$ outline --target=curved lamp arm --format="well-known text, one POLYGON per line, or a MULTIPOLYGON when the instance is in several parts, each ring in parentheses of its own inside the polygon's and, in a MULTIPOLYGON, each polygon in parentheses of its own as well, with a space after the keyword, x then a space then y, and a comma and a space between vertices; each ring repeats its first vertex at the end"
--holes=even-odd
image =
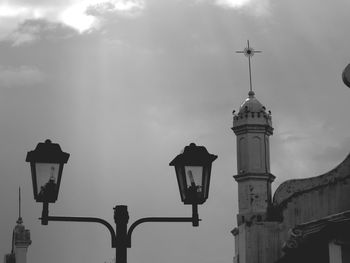
MULTIPOLYGON (((148 217, 137 220, 130 226, 129 230, 126 229, 127 220, 125 223, 125 228, 123 236, 127 235, 126 236, 126 240, 123 242, 125 246, 131 248, 131 236, 133 231, 136 227, 142 223, 149 222, 192 222, 192 226, 198 226, 200 220, 198 214, 198 204, 192 204, 192 217, 148 217)), ((105 226, 109 230, 111 237, 111 244, 113 248, 117 248, 117 237, 116 233, 111 225, 106 221, 102 219, 93 217, 77 217, 55 216, 49 216, 48 207, 48 203, 43 203, 42 217, 38 219, 40 219, 43 225, 47 225, 49 220, 50 221, 77 222, 88 222, 99 223, 105 226)), ((125 210, 127 216, 128 218, 127 210, 125 210)), ((116 221, 118 226, 117 219, 116 221)))
POLYGON ((48 213, 48 203, 43 203, 43 209, 42 216, 43 217, 39 218, 42 222, 43 225, 47 225, 49 220, 50 221, 54 221, 75 222, 88 222, 99 223, 105 226, 109 230, 111 237, 111 244, 114 249, 116 246, 116 234, 112 226, 106 221, 102 219, 93 217, 75 217, 55 216, 49 216, 48 213))
POLYGON ((198 216, 198 205, 196 204, 192 204, 192 217, 148 217, 139 219, 134 222, 130 227, 127 233, 127 247, 131 248, 131 236, 134 229, 139 225, 146 222, 192 222, 193 227, 194 226, 198 226, 199 225, 199 221, 201 221, 198 216))

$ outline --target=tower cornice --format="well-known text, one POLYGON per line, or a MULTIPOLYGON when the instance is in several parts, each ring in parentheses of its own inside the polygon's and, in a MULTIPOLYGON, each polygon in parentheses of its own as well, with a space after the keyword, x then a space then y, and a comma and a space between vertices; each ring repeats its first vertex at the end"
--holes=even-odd
POLYGON ((269 124, 268 123, 264 124, 245 124, 247 123, 239 125, 234 125, 231 129, 233 130, 236 135, 252 132, 257 133, 265 133, 268 135, 272 135, 274 130, 272 126, 269 124))
POLYGON ((273 182, 275 178, 275 177, 273 174, 269 173, 240 173, 242 174, 235 175, 233 176, 236 181, 239 182, 240 182, 253 179, 254 180, 265 180, 269 182, 273 182))

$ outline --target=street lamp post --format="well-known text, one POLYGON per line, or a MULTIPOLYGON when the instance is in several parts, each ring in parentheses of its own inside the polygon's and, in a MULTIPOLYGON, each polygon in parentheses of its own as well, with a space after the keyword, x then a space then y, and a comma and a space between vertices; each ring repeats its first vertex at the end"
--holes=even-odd
POLYGON ((53 203, 57 200, 64 164, 69 160, 69 154, 62 151, 59 145, 47 140, 43 143, 38 143, 36 149, 27 153, 26 162, 29 162, 31 166, 34 199, 38 202, 43 203, 42 215, 40 219, 42 225, 47 225, 49 221, 82 222, 93 222, 102 224, 109 230, 111 237, 111 246, 116 249, 116 263, 127 263, 127 248, 131 248, 131 235, 136 226, 142 223, 149 222, 191 222, 194 227, 199 226, 198 205, 204 203, 208 197, 211 169, 212 162, 218 157, 209 153, 204 146, 197 146, 193 143, 185 147, 184 151, 168 164, 175 167, 176 175, 180 193, 181 200, 187 205, 192 205, 192 217, 152 217, 142 218, 136 221, 128 228, 129 215, 126 205, 117 205, 114 209, 114 219, 116 226, 116 230, 106 221, 102 219, 93 217, 81 217, 49 216, 49 203, 53 203))

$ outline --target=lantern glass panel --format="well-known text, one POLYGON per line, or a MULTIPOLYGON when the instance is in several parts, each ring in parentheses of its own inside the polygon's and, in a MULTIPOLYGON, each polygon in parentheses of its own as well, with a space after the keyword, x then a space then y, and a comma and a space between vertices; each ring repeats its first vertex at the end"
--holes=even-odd
POLYGON ((50 195, 55 195, 57 190, 58 177, 59 173, 59 164, 57 163, 36 163, 35 165, 36 173, 38 196, 39 198, 43 198, 45 196, 50 195))
POLYGON ((202 203, 203 199, 203 167, 201 166, 184 166, 186 181, 186 198, 185 203, 191 204, 192 203, 202 203))
POLYGON ((185 178, 181 175, 183 174, 182 171, 184 169, 180 166, 175 166, 177 178, 179 186, 181 197, 182 201, 184 201, 186 197, 185 190, 187 189, 186 186, 185 178))
POLYGON ((203 180, 203 187, 204 197, 205 199, 208 198, 209 189, 210 179, 211 168, 211 164, 204 166, 203 177, 204 175, 203 180))
POLYGON ((203 167, 201 166, 185 166, 185 170, 187 187, 188 188, 195 185, 197 193, 198 192, 202 192, 203 182, 203 167))

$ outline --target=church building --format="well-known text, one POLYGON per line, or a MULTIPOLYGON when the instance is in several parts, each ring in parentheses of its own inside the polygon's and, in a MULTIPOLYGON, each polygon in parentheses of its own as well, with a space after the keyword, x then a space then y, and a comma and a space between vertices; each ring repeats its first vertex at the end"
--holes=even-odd
MULTIPOLYGON (((327 263, 350 263, 350 154, 334 169, 324 174, 308 178, 289 180, 281 184, 272 195, 271 185, 275 178, 270 169, 270 153, 269 140, 273 132, 271 113, 259 102, 251 88, 247 98, 239 108, 238 113, 234 113, 232 129, 236 136, 237 158, 237 174, 234 178, 238 184, 238 200, 239 212, 237 216, 237 227, 232 230, 235 240, 235 248, 234 263, 304 263, 308 262, 327 263)), ((250 57, 255 53, 249 46, 243 51, 249 59, 249 70, 250 68, 250 57)))

